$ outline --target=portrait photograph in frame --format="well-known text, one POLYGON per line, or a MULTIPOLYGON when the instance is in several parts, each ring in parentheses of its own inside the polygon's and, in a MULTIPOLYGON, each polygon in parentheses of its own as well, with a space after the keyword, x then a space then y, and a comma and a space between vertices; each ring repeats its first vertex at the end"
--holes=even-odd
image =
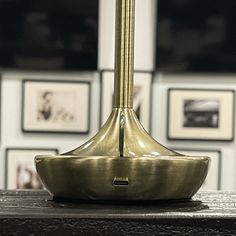
POLYGON ((235 95, 233 90, 199 89, 180 89, 169 89, 168 92, 167 131, 167 136, 169 140, 194 140, 217 141, 232 141, 234 138, 234 119, 235 113, 234 102, 235 95))
POLYGON ((91 89, 91 83, 86 81, 71 81, 37 80, 25 79, 27 80, 23 80, 22 117, 22 128, 23 132, 56 133, 65 133, 88 134, 90 127, 90 111, 91 89))
MULTIPOLYGON (((134 73, 134 86, 133 107, 136 114, 144 128, 148 131, 150 130, 150 125, 151 109, 150 111, 151 103, 151 93, 152 73, 148 72, 136 71, 134 73)), ((114 89, 114 71, 105 70, 101 72, 101 106, 100 121, 100 125, 104 124, 109 116, 112 110, 113 105, 114 89)))
POLYGON ((7 148, 5 154, 5 188, 8 189, 43 189, 43 185, 37 173, 35 168, 34 159, 36 155, 50 155, 57 154, 59 150, 55 149, 33 148, 7 148))
POLYGON ((200 189, 200 191, 213 191, 220 190, 221 188, 221 168, 222 162, 221 151, 217 150, 197 150, 177 148, 171 148, 175 151, 185 155, 196 156, 206 156, 210 157, 210 162, 208 170, 208 173, 206 178, 200 189))

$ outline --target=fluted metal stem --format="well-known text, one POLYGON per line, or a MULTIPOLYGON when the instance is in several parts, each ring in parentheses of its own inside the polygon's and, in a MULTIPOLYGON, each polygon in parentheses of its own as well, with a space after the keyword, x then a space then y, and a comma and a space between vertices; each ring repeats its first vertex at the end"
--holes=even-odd
POLYGON ((114 97, 113 108, 133 108, 133 81, 134 59, 134 37, 135 15, 135 0, 116 0, 116 29, 115 52, 115 74, 114 93, 114 97))

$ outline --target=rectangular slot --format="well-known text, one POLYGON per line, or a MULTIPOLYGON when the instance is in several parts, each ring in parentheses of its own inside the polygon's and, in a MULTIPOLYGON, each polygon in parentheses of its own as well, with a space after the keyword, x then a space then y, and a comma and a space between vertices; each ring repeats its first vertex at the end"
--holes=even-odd
POLYGON ((128 178, 114 178, 113 183, 114 186, 128 186, 129 182, 128 183, 128 178))

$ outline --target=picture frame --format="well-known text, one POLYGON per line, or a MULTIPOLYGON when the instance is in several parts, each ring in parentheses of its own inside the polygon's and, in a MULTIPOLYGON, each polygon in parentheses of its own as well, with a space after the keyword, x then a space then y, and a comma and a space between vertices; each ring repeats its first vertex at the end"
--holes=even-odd
POLYGON ((90 118, 91 96, 91 83, 88 81, 78 81, 46 80, 39 80, 23 79, 22 100, 22 132, 45 133, 57 133, 80 134, 88 134, 90 130, 90 118))
MULTIPOLYGON (((151 118, 151 85, 153 77, 153 73, 142 71, 135 71, 134 74, 134 109, 140 121, 144 128, 148 131, 150 130, 151 118)), ((112 110, 113 103, 114 85, 114 71, 110 70, 103 70, 100 75, 101 81, 101 97, 100 104, 101 109, 100 116, 100 125, 102 126, 108 118, 112 110)))
POLYGON ((36 155, 45 155, 58 154, 58 149, 54 148, 50 149, 44 148, 7 148, 5 151, 5 188, 8 189, 43 189, 43 185, 37 173, 35 168, 34 159, 36 155))
MULTIPOLYGON (((2 141, 2 99, 0 102, 0 144, 2 141)), ((2 93, 2 74, 0 74, 0 96, 1 100, 3 96, 2 93)))
POLYGON ((235 95, 234 90, 206 89, 194 89, 170 88, 168 91, 167 125, 167 138, 170 140, 195 140, 202 141, 200 140, 209 141, 233 141, 234 137, 235 95))
POLYGON ((208 173, 206 178, 200 189, 200 191, 212 191, 221 190, 221 174, 222 158, 222 154, 220 150, 212 150, 196 149, 176 148, 172 148, 173 150, 177 152, 185 155, 196 156, 206 156, 210 157, 210 162, 208 170, 208 173))

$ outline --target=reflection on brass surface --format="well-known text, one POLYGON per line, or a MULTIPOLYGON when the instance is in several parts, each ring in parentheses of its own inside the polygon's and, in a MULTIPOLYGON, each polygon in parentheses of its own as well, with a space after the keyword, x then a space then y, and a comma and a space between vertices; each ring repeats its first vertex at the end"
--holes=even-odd
POLYGON ((137 118, 135 113, 133 109, 129 108, 114 108, 110 116, 104 125, 100 130, 94 137, 84 144, 78 148, 69 152, 63 155, 90 156, 97 156, 138 157, 157 157, 161 155, 176 155, 177 153, 168 149, 160 144, 151 137, 144 129, 137 118))
POLYGON ((96 135, 84 144, 77 148, 61 155, 49 156, 36 156, 35 161, 37 171, 46 187, 51 193, 57 197, 89 200, 154 200, 177 199, 189 199, 195 194, 202 184, 207 174, 209 157, 195 157, 185 156, 171 150, 163 146, 151 137, 144 129, 138 120, 133 109, 133 63, 134 41, 134 0, 117 0, 116 13, 116 39, 115 74, 115 96, 112 113, 105 124, 96 135))

